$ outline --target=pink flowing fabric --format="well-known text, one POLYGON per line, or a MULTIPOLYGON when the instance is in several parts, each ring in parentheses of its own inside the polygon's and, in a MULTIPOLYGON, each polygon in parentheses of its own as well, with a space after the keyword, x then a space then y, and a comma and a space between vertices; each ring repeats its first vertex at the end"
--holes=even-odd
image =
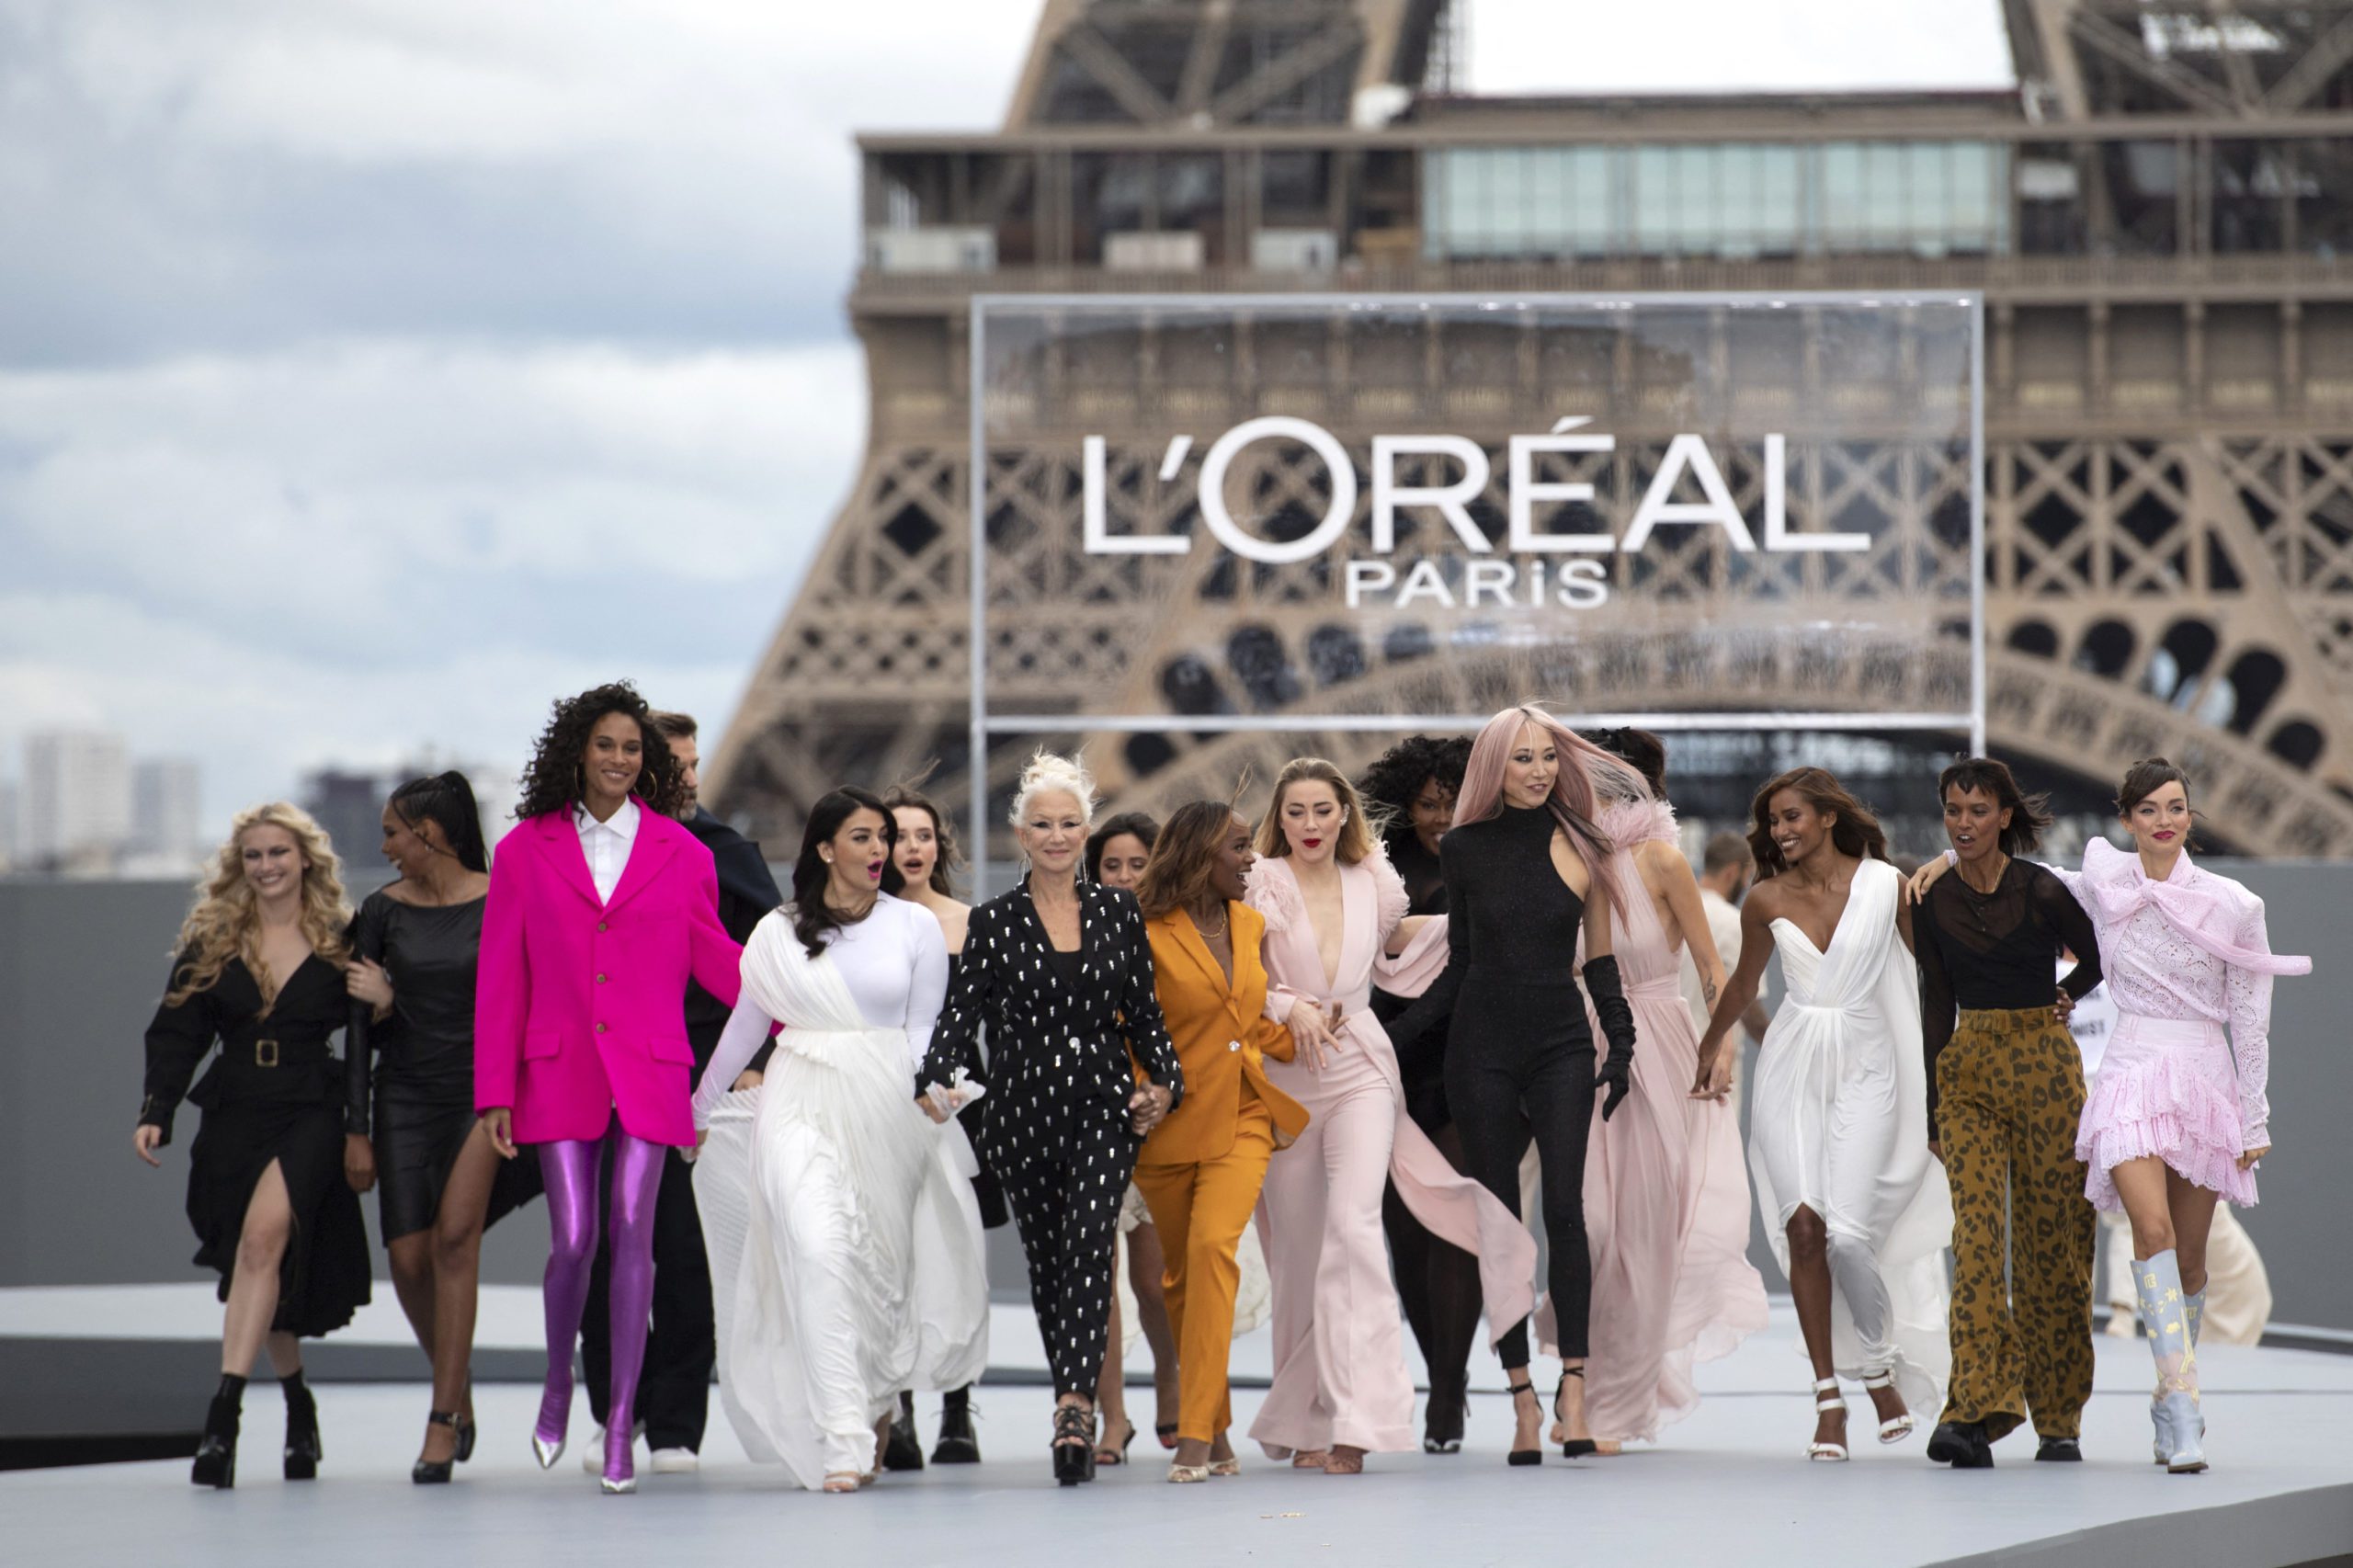
MULTIPOLYGON (((1674 814, 1663 801, 1609 807, 1597 824, 1617 846, 1615 875, 1632 896, 1612 940, 1637 1031, 1631 1094, 1606 1123, 1596 1110, 1586 1168, 1586 1210, 1593 1280, 1586 1409, 1593 1435, 1604 1440, 1647 1440, 1698 1408, 1694 1364, 1725 1356, 1768 1322, 1763 1279, 1746 1258, 1751 1193, 1736 1120, 1727 1105, 1688 1097, 1697 1069, 1699 1041, 1679 983, 1679 946, 1670 947, 1634 861, 1633 849, 1646 841, 1675 842, 1674 814)), ((1546 1352, 1557 1354, 1549 1311, 1540 1311, 1537 1329, 1546 1352)))
POLYGON ((1376 1451, 1411 1449, 1412 1384, 1405 1371, 1397 1301, 1379 1221, 1378 1173, 1382 1171, 1431 1233, 1478 1256, 1491 1345, 1532 1310, 1537 1248, 1529 1231, 1475 1179, 1460 1174, 1407 1114, 1394 1050, 1369 1005, 1378 951, 1406 912, 1406 894, 1392 868, 1377 855, 1342 871, 1345 927, 1336 975, 1327 977, 1294 875, 1283 858, 1262 858, 1250 871, 1249 903, 1265 916, 1269 1016, 1284 1018, 1298 997, 1342 1005, 1347 1047, 1320 1074, 1302 1064, 1268 1062, 1269 1077, 1329 1123, 1352 1119, 1361 1107, 1378 1106, 1387 1140, 1364 1126, 1326 1149, 1313 1132, 1277 1156, 1257 1213, 1273 1285, 1276 1375, 1250 1435, 1276 1449, 1313 1449, 1342 1442, 1376 1451), (1374 1172, 1351 1172, 1352 1163, 1370 1150, 1379 1162, 1374 1172), (1321 1153, 1325 1170, 1307 1171, 1304 1150, 1321 1153), (1363 1199, 1344 1214, 1339 1200, 1350 1193, 1363 1199), (1358 1176, 1375 1185, 1357 1194, 1358 1176))

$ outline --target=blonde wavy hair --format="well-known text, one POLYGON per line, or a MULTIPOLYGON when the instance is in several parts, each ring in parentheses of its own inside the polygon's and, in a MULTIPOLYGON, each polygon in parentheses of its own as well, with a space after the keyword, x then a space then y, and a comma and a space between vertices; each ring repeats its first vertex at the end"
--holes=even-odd
POLYGON ((252 828, 269 824, 291 834, 304 860, 300 926, 313 952, 339 967, 350 956, 347 933, 353 916, 339 875, 339 859, 326 834, 305 811, 279 801, 250 808, 234 817, 230 834, 199 887, 199 899, 180 928, 174 954, 178 960, 165 1004, 174 1006, 213 986, 231 958, 242 958, 259 988, 267 1017, 280 988, 260 956, 258 901, 244 871, 242 840, 252 828))
POLYGON ((1277 776, 1272 801, 1256 827, 1254 849, 1262 857, 1288 857, 1292 851, 1280 820, 1289 786, 1306 781, 1322 781, 1331 789, 1345 818, 1339 828, 1334 846, 1336 859, 1342 865, 1358 865, 1375 851, 1379 844, 1377 832, 1356 789, 1336 765, 1321 757, 1299 757, 1288 762, 1277 776))

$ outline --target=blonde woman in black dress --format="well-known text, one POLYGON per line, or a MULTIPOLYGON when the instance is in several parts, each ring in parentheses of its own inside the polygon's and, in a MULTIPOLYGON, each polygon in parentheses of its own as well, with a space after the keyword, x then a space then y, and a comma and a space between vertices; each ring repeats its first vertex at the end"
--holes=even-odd
POLYGON ((200 1244, 194 1261, 218 1271, 224 1314, 221 1379, 190 1475, 196 1485, 233 1487, 243 1393, 254 1359, 266 1346, 287 1403, 284 1472, 288 1480, 313 1479, 323 1452, 313 1399, 304 1381, 298 1340, 342 1328, 371 1295, 366 1238, 357 1196, 347 1182, 342 1063, 331 1054, 329 1038, 346 1024, 349 915, 333 847, 313 820, 294 806, 274 802, 240 812, 181 930, 165 996, 146 1034, 145 1093, 132 1142, 137 1157, 156 1167, 183 1097, 201 1108, 199 1129, 190 1147, 187 1210, 200 1244), (190 1084, 217 1044, 221 1051, 191 1091, 190 1084))

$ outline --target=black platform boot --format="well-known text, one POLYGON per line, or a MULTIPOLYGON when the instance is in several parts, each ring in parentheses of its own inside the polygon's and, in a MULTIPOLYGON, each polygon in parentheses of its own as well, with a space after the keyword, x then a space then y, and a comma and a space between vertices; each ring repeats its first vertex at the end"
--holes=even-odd
POLYGON ((973 1424, 969 1385, 946 1392, 943 1395, 939 1434, 931 1456, 932 1464, 978 1464, 982 1458, 973 1424))
POLYGON ((247 1379, 224 1373, 208 1411, 203 1436, 194 1459, 191 1475, 192 1484, 224 1489, 233 1488, 236 1450, 240 1426, 242 1398, 247 1379))
POLYGON ((307 1386, 301 1369, 280 1381, 286 1404, 286 1429, 282 1472, 287 1481, 314 1480, 323 1451, 314 1398, 307 1386))
POLYGON ((891 1422, 881 1460, 883 1470, 893 1471, 921 1471, 924 1467, 924 1458, 915 1423, 914 1397, 912 1392, 902 1392, 899 1408, 891 1422))

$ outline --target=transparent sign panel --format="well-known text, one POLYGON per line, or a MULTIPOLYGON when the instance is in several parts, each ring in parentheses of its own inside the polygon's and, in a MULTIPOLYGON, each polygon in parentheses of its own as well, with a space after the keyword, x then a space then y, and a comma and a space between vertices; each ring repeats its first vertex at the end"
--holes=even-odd
POLYGON ((1849 724, 1972 733, 1980 728, 1980 309, 1974 297, 1187 297, 979 300, 973 318, 975 724, 986 733, 1399 729, 1477 721, 1506 703, 1535 697, 1570 716, 1612 716, 1679 728, 1849 724))

